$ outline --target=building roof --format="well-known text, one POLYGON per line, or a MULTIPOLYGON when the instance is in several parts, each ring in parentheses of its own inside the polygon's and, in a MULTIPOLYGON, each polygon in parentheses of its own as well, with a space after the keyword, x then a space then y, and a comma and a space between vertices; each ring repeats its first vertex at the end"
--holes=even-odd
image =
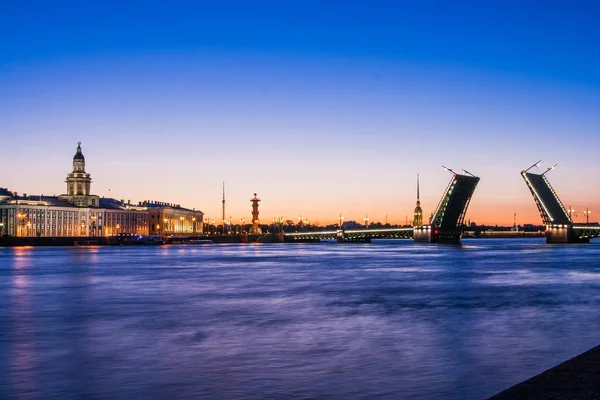
POLYGON ((140 206, 144 206, 148 208, 149 209, 164 209, 169 208, 183 211, 200 213, 204 214, 199 210, 182 207, 178 204, 174 204, 155 201, 145 201, 139 203, 140 206))
POLYGON ((85 158, 83 154, 82 155, 81 142, 78 142, 78 145, 76 153, 73 158, 74 161, 77 160, 85 161, 85 158))
POLYGON ((24 195, 22 196, 14 196, 10 197, 7 201, 8 204, 31 205, 44 206, 63 207, 80 208, 66 201, 62 200, 56 196, 32 195, 24 195))
POLYGON ((120 200, 119 200, 112 198, 104 198, 104 197, 99 199, 99 207, 101 208, 119 210, 127 210, 126 203, 125 203, 120 200))

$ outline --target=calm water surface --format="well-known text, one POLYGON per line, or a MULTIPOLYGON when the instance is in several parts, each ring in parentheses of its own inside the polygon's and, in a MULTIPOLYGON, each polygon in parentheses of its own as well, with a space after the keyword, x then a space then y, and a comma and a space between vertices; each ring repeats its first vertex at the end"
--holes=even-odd
POLYGON ((402 399, 482 399, 600 343, 600 242, 584 245, 545 245, 542 240, 474 240, 466 240, 461 247, 414 244, 410 241, 393 241, 369 244, 288 244, 70 248, 0 248, 0 399, 68 399, 195 398, 218 399, 402 399))

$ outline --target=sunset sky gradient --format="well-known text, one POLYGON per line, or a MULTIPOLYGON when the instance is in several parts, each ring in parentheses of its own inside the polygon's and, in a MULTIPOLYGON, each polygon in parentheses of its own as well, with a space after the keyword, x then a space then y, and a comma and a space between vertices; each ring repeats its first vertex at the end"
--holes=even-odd
POLYGON ((442 164, 460 171, 462 167, 481 177, 466 218, 478 223, 510 225, 516 212, 518 223, 541 223, 535 204, 518 172, 542 158, 541 171, 558 162, 548 177, 564 203, 578 211, 577 222, 586 220, 580 211, 589 206, 593 221, 600 215, 600 169, 597 164, 600 141, 600 25, 600 3, 592 1, 556 2, 328 2, 256 2, 28 1, 2 1, 0 8, 0 107, 0 187, 33 194, 62 194, 78 141, 82 142, 94 194, 134 201, 153 199, 201 209, 209 218, 221 218, 221 182, 226 181, 228 217, 250 219, 252 193, 261 197, 260 218, 265 223, 275 216, 296 220, 302 215, 322 224, 335 222, 340 212, 346 220, 362 220, 367 213, 371 221, 405 222, 412 219, 417 172, 421 178, 421 201, 426 217, 433 211, 450 178, 442 164))

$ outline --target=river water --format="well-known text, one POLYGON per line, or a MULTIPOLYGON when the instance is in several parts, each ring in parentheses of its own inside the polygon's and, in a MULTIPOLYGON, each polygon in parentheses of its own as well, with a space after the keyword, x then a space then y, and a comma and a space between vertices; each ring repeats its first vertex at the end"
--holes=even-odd
POLYGON ((545 245, 542 239, 470 239, 461 246, 418 244, 405 240, 360 244, 291 244, 191 245, 146 247, 34 248, 0 248, 0 399, 132 399, 208 398, 212 399, 483 399, 600 343, 600 242, 584 245, 545 245))

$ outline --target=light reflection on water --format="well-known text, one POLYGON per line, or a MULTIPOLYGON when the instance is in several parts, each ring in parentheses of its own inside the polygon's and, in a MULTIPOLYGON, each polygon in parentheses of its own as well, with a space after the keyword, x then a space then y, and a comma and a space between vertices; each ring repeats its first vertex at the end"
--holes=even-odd
POLYGON ((275 398, 482 399, 599 343, 600 244, 551 246, 540 240, 473 239, 461 247, 414 244, 409 241, 383 241, 371 244, 238 245, 0 249, 0 376, 0 398, 188 398, 244 399, 275 398))

